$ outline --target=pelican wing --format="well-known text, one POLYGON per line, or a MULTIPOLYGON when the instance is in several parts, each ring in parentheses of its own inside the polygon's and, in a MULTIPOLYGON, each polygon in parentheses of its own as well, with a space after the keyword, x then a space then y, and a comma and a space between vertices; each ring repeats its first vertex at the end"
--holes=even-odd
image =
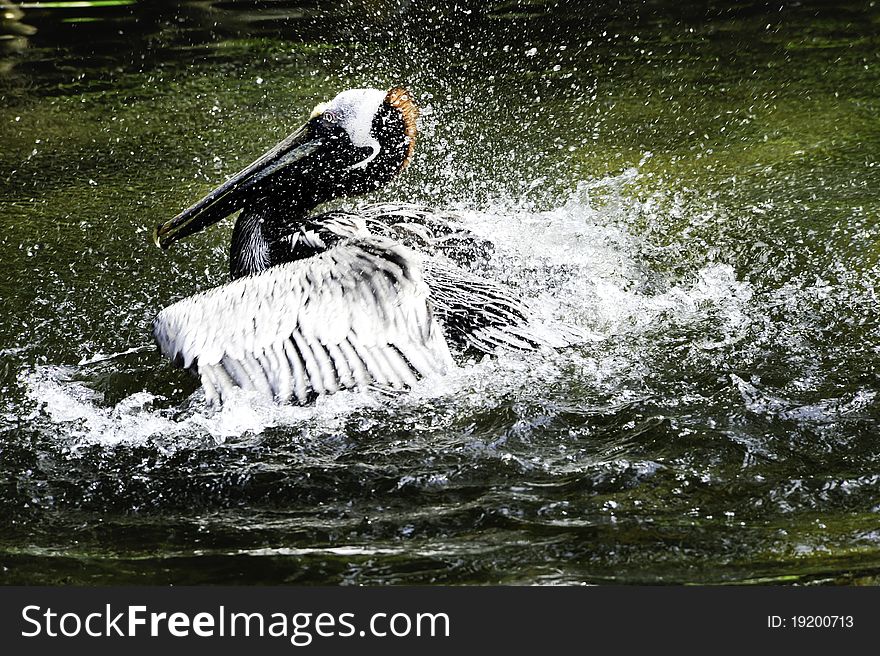
POLYGON ((317 225, 330 226, 334 221, 347 217, 356 217, 370 233, 397 241, 425 255, 445 257, 456 264, 467 269, 486 263, 492 255, 494 247, 491 241, 480 237, 469 231, 454 213, 441 212, 419 205, 407 203, 382 203, 378 204, 360 204, 353 212, 331 211, 315 217, 312 221, 317 225))
POLYGON ((178 365, 199 372, 209 402, 220 400, 235 386, 256 391, 283 402, 292 399, 304 403, 313 395, 375 384, 397 388, 413 384, 418 377, 442 372, 453 363, 444 336, 432 313, 418 257, 407 248, 383 238, 346 239, 315 257, 276 266, 180 301, 162 311, 153 322, 153 335, 162 352, 178 365))
POLYGON ((447 338, 459 347, 484 353, 497 354, 506 350, 529 350, 544 346, 560 348, 581 342, 583 338, 575 328, 556 326, 542 325, 516 297, 514 291, 502 285, 455 266, 436 259, 425 259, 424 277, 431 290, 431 300, 436 314, 445 326, 447 338))

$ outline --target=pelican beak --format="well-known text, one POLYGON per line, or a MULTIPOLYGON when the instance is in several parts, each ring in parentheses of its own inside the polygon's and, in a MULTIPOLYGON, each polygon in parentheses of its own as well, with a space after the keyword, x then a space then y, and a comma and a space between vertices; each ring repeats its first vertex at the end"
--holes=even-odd
POLYGON ((324 139, 314 134, 312 119, 301 128, 289 136, 247 167, 233 176, 200 200, 167 222, 160 223, 153 232, 154 243, 164 250, 177 241, 200 231, 242 208, 250 195, 261 181, 311 154, 323 144, 324 139))

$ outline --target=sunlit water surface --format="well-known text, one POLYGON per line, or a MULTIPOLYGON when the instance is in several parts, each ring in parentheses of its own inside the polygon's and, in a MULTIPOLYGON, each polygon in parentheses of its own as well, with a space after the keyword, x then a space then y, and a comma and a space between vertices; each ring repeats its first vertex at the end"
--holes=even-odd
POLYGON ((0 581, 8 583, 489 583, 876 582, 880 567, 880 484, 878 284, 879 9, 853 1, 778 7, 740 2, 687 11, 675 3, 372 3, 153 2, 32 9, 0 26, 0 188, 3 316, 0 322, 0 581), (516 289, 547 325, 574 324, 588 337, 582 347, 473 360, 400 396, 344 392, 303 408, 265 405, 243 394, 219 410, 207 409, 193 379, 169 366, 149 344, 149 321, 167 303, 225 281, 230 222, 162 254, 148 232, 299 125, 315 103, 351 86, 410 86, 424 109, 417 158, 407 174, 371 199, 418 201, 459 214, 467 227, 497 244, 486 273, 516 289))

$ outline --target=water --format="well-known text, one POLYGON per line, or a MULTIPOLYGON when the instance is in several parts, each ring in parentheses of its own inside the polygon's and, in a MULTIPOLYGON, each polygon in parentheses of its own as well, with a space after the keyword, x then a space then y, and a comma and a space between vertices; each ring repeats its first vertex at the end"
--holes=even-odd
POLYGON ((880 9, 867 2, 719 3, 688 10, 671 1, 580 3, 358 2, 126 2, 25 9, 0 27, 0 177, 3 318, 0 323, 0 581, 7 583, 646 583, 799 582, 876 583, 880 567, 880 446, 878 438, 878 236, 880 9), (548 324, 574 323, 590 337, 580 348, 473 361, 400 397, 342 393, 305 408, 262 405, 243 394, 217 413, 205 408, 195 383, 149 348, 149 320, 171 301, 224 281, 231 222, 162 253, 152 245, 148 232, 301 124, 315 103, 351 86, 407 84, 425 108, 416 159, 405 175, 371 199, 420 201, 460 213, 470 229, 497 242, 489 274, 514 286, 548 324))

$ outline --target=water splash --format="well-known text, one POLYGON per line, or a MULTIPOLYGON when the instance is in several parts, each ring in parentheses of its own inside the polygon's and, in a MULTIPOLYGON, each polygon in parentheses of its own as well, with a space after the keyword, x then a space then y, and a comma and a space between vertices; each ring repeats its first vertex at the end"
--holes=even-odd
MULTIPOLYGON (((243 391, 218 410, 207 408, 199 391, 181 406, 168 407, 165 398, 143 390, 110 405, 77 374, 84 367, 116 357, 104 355, 82 358, 78 367, 41 366, 26 371, 21 379, 30 403, 74 444, 156 443, 165 447, 201 440, 220 444, 232 437, 258 434, 281 425, 300 435, 325 434, 343 430, 345 418, 392 407, 407 417, 426 405, 449 402, 460 414, 490 407, 507 397, 538 398, 561 378, 573 372, 599 396, 606 394, 619 401, 640 393, 636 390, 621 390, 617 380, 623 371, 645 366, 645 356, 637 346, 619 347, 621 341, 672 326, 697 326, 711 317, 712 332, 697 330, 696 341, 702 350, 721 349, 741 339, 750 323, 746 309, 753 295, 748 283, 738 280, 731 265, 713 262, 693 267, 679 279, 651 268, 642 255, 654 247, 641 229, 645 220, 664 221, 661 197, 639 198, 631 189, 640 176, 635 167, 617 176, 582 183, 558 207, 541 211, 506 199, 479 211, 460 205, 454 207, 469 229, 494 241, 497 250, 485 273, 508 284, 527 300, 547 330, 564 323, 584 331, 585 345, 557 353, 511 354, 468 362, 445 377, 423 381, 409 393, 388 398, 373 392, 345 392, 321 398, 311 407, 283 406, 261 402, 243 391)), ((676 220, 683 209, 676 200, 673 215, 676 220)), ((119 356, 142 350, 130 348, 119 356)))

